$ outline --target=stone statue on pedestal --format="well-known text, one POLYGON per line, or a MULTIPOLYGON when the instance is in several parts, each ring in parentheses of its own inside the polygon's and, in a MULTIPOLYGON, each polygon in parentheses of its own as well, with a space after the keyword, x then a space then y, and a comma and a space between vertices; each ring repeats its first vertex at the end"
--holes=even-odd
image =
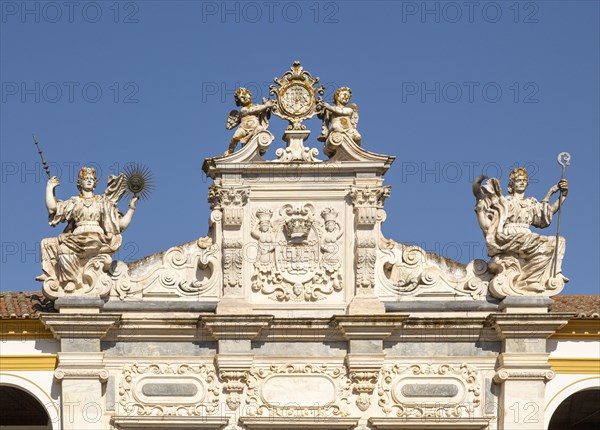
POLYGON ((44 293, 53 298, 71 294, 76 295, 101 296, 108 294, 111 286, 110 278, 107 273, 112 261, 111 255, 118 250, 122 242, 121 234, 129 225, 134 213, 138 196, 133 196, 130 201, 128 211, 123 215, 115 206, 127 190, 126 175, 110 176, 108 180, 108 186, 103 194, 97 195, 93 193, 97 184, 96 169, 83 167, 78 174, 77 186, 80 193, 65 201, 57 200, 55 196, 55 189, 60 183, 56 175, 48 180, 46 191, 46 204, 49 216, 49 224, 53 226, 63 222, 67 223, 64 232, 57 237, 43 239, 41 243, 43 274, 35 278, 44 282, 44 293))
POLYGON ((567 280, 561 273, 561 265, 565 250, 565 239, 561 237, 545 236, 530 231, 531 226, 542 228, 549 226, 553 215, 559 210, 559 200, 549 203, 551 196, 560 191, 562 202, 568 193, 568 183, 566 179, 561 179, 558 184, 550 188, 546 196, 541 202, 532 197, 525 197, 524 193, 528 183, 528 174, 525 168, 512 169, 509 178, 508 195, 503 196, 498 179, 489 179, 485 185, 481 186, 482 181, 486 178, 481 176, 476 179, 473 189, 477 202, 475 209, 480 227, 484 233, 488 254, 492 258, 489 264, 489 270, 496 275, 490 282, 490 292, 499 299, 511 295, 542 295, 551 296, 559 293, 567 280))

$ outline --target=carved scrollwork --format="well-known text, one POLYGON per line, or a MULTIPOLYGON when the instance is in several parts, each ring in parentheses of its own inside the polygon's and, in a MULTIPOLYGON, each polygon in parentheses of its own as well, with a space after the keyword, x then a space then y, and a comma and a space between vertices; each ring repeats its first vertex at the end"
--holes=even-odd
POLYGON ((58 380, 67 379, 89 379, 96 378, 103 382, 107 381, 109 376, 109 372, 105 369, 101 368, 83 368, 85 369, 62 367, 58 367, 54 372, 54 378, 58 380))
POLYGON ((344 405, 349 403, 348 399, 351 391, 350 382, 346 376, 344 367, 330 367, 323 365, 301 364, 286 364, 281 366, 273 365, 268 368, 252 368, 248 376, 246 402, 248 406, 246 410, 248 415, 252 417, 284 417, 288 418, 313 417, 344 417, 350 415, 344 405))
POLYGON ((549 369, 510 369, 502 368, 496 372, 493 378, 495 383, 501 384, 510 379, 513 380, 533 380, 537 379, 546 382, 554 378, 556 374, 553 370, 549 369))
POLYGON ((86 262, 80 270, 81 282, 76 284, 71 282, 66 286, 62 283, 53 275, 47 276, 43 283, 43 290, 45 295, 52 299, 72 295, 94 297, 106 297, 110 292, 112 285, 112 281, 109 272, 112 261, 111 255, 107 254, 100 254, 93 257, 86 262))
POLYGON ((116 292, 121 300, 125 300, 129 296, 142 293, 149 293, 161 295, 169 294, 171 292, 179 296, 193 295, 197 296, 211 293, 218 288, 220 279, 220 269, 221 253, 218 246, 212 242, 212 238, 206 237, 195 241, 171 248, 165 252, 160 260, 155 260, 140 266, 135 263, 130 264, 127 271, 121 266, 115 266, 117 272, 113 272, 113 282, 116 286, 116 292))
POLYGON ((220 387, 214 369, 206 364, 198 365, 160 363, 147 365, 137 363, 124 367, 119 385, 119 403, 128 416, 202 416, 218 413, 220 387), (179 395, 170 395, 171 391, 179 395))
POLYGON ((481 391, 478 373, 474 367, 464 363, 463 364, 415 365, 404 367, 398 364, 391 366, 384 366, 381 371, 382 375, 378 391, 379 399, 378 404, 386 415, 392 414, 398 417, 445 419, 477 416, 481 414, 481 391))
POLYGON ((488 270, 487 264, 482 260, 475 260, 465 265, 426 251, 417 246, 408 245, 392 241, 381 241, 385 244, 380 251, 376 270, 378 283, 383 286, 383 290, 395 296, 414 295, 428 291, 433 291, 455 295, 469 296, 473 299, 479 299, 486 296, 489 281, 493 276, 488 270))

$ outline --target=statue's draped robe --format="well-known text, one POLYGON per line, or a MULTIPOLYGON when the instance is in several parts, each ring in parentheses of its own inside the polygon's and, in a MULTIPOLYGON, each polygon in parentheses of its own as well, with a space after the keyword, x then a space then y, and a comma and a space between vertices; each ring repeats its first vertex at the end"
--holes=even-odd
POLYGON ((72 282, 79 284, 82 280, 80 275, 83 266, 93 257, 100 254, 111 254, 118 250, 122 242, 119 220, 122 216, 115 204, 120 198, 125 190, 125 175, 110 176, 108 189, 101 195, 94 195, 90 198, 75 196, 65 201, 57 201, 56 211, 49 215, 49 225, 55 226, 62 222, 68 222, 64 232, 57 237, 44 239, 41 243, 42 253, 42 263, 45 274, 54 277, 61 283, 72 282))
MULTIPOLYGON (((484 232, 489 256, 498 258, 509 257, 517 257, 521 260, 520 277, 532 290, 542 289, 547 280, 555 275, 552 271, 556 244, 556 236, 544 236, 530 231, 530 226, 544 228, 550 225, 553 213, 549 204, 545 201, 539 202, 534 197, 520 198, 511 195, 503 196, 493 192, 493 187, 486 186, 486 191, 490 192, 487 198, 480 201, 476 210, 484 210, 491 215, 492 222, 488 229, 484 232)), ((556 268, 558 274, 561 269, 561 265, 565 250, 565 238, 559 238, 556 268)))

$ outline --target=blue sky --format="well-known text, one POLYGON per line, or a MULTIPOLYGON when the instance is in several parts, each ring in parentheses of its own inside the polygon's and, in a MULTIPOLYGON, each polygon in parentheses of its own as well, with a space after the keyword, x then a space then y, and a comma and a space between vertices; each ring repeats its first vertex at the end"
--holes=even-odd
MULTIPOLYGON (((42 287, 33 279, 39 272, 39 241, 62 231, 48 227, 44 202, 45 178, 30 134, 36 132, 53 173, 60 177, 59 199, 76 194, 74 172, 91 162, 101 173, 100 188, 129 162, 142 162, 153 171, 156 187, 150 199, 140 203, 117 256, 129 262, 205 235, 207 228, 207 189, 210 184, 200 169, 204 158, 222 154, 232 133, 224 128, 227 112, 234 107, 232 92, 241 84, 250 88, 258 99, 268 95, 268 85, 297 59, 326 85, 328 100, 336 86, 349 85, 360 110, 359 128, 365 149, 398 157, 386 176, 386 184, 392 186, 384 232, 388 238, 415 244, 463 262, 486 256, 482 237, 473 210, 472 177, 482 173, 498 177, 505 188, 510 168, 523 165, 531 170, 528 194, 540 199, 561 176, 556 154, 567 150, 573 157, 566 173, 571 189, 562 214, 561 231, 568 241, 563 271, 571 280, 562 294, 599 294, 599 108, 599 5, 598 1, 476 2, 349 1, 233 2, 166 1, 28 2, 2 0, 0 21, 1 141, 1 289, 27 291, 42 287)), ((320 126, 316 118, 307 123, 312 132, 308 142, 321 149, 316 139, 320 126)), ((273 117, 270 128, 279 139, 284 122, 273 117)), ((555 223, 544 234, 556 234, 555 223)))

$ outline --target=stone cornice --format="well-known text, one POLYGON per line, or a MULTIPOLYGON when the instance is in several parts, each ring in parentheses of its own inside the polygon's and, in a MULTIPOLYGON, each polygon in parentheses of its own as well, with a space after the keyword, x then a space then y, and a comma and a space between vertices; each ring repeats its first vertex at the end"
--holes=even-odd
POLYGON ((77 338, 100 339, 105 336, 109 329, 115 325, 121 318, 121 314, 53 314, 47 313, 40 315, 40 319, 45 326, 51 330, 55 338, 59 339, 70 338, 77 338))
POLYGON ((114 416, 111 421, 114 424, 123 429, 146 429, 161 430, 184 429, 209 429, 220 428, 224 426, 228 423, 228 417, 217 416, 213 417, 209 416, 134 416, 114 416))
POLYGON ((451 419, 445 422, 437 417, 428 418, 424 417, 405 417, 399 418, 389 417, 381 418, 369 418, 369 424, 375 429, 419 429, 417 428, 429 429, 433 428, 443 430, 441 429, 480 430, 487 429, 491 420, 483 418, 473 418, 466 420, 451 419))
POLYGON ((239 420, 249 429, 279 429, 284 428, 288 429, 295 428, 328 429, 350 429, 355 427, 358 423, 358 418, 343 418, 339 417, 325 418, 303 417, 280 418, 271 416, 269 417, 243 417, 239 420))
POLYGON ((447 341, 475 341, 479 340, 488 341, 498 341, 499 339, 493 328, 485 318, 481 317, 442 317, 438 318, 428 317, 423 318, 419 317, 410 317, 404 321, 401 327, 397 330, 386 340, 393 341, 429 341, 433 342, 442 340, 447 341))
POLYGON ((267 329, 274 317, 269 315, 225 315, 221 316, 211 316, 201 317, 198 323, 198 327, 206 329, 209 334, 216 340, 235 339, 235 340, 250 339, 256 338, 263 330, 267 329))
POLYGON ((366 316, 360 315, 354 316, 349 315, 347 316, 337 316, 332 319, 337 325, 340 331, 346 340, 367 339, 384 339, 390 336, 395 330, 399 328, 408 317, 407 315, 380 315, 366 316))
POLYGON ((103 340, 122 341, 166 340, 173 341, 198 341, 213 340, 211 335, 202 330, 198 330, 198 317, 187 315, 173 315, 165 318, 163 313, 158 316, 150 314, 123 317, 112 329, 103 340))
POLYGON ((501 339, 514 338, 527 338, 531 339, 538 338, 546 339, 553 335, 555 332, 568 323, 569 319, 573 317, 573 313, 561 313, 531 314, 525 313, 521 314, 515 313, 497 313, 489 316, 488 319, 495 329, 498 335, 501 339))

